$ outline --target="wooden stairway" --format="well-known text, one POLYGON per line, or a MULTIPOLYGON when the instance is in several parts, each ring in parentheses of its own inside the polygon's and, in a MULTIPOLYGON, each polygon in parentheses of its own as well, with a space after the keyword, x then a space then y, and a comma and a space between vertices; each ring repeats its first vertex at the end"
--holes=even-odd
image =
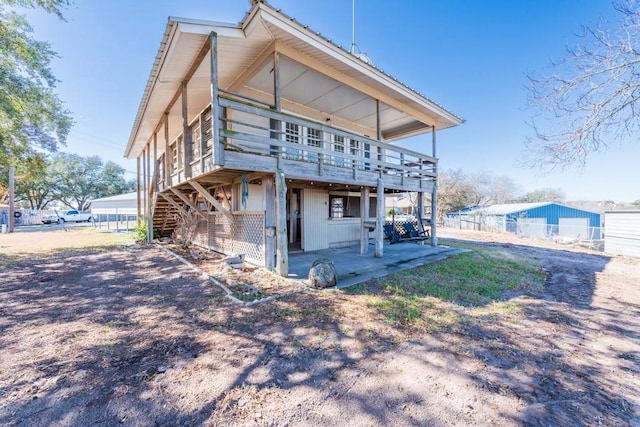
POLYGON ((173 200, 174 204, 173 204, 164 197, 159 197, 156 192, 154 195, 152 215, 153 221, 153 229, 157 231, 159 237, 170 237, 177 225, 179 214, 178 209, 175 205, 181 206, 185 204, 179 199, 173 197, 169 192, 166 196, 173 200))

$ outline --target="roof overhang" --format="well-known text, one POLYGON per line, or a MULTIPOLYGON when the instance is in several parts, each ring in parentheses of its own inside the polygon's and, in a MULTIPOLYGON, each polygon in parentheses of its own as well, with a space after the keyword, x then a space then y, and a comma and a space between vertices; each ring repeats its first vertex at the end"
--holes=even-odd
POLYGON ((217 34, 218 76, 218 87, 250 96, 268 103, 273 102, 273 52, 278 52, 282 108, 287 111, 303 115, 318 121, 331 121, 331 125, 375 138, 379 119, 382 139, 389 142, 428 132, 435 128, 439 130, 461 124, 463 120, 380 70, 263 2, 257 2, 239 24, 232 24, 170 17, 144 92, 125 153, 126 158, 136 157, 159 130, 166 112, 170 140, 182 131, 181 104, 178 100, 183 82, 187 81, 187 110, 190 118, 210 102, 210 53, 203 51, 212 32, 217 34))

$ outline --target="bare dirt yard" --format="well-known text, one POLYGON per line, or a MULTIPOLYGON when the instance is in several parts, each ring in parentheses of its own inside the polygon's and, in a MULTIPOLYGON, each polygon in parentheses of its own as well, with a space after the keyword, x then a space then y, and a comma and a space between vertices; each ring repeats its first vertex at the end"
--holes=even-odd
POLYGON ((497 281, 515 279, 506 291, 496 291, 493 271, 469 271, 470 277, 483 277, 480 298, 470 301, 455 292, 444 293, 460 268, 449 259, 342 291, 304 291, 270 302, 244 308, 232 302, 220 288, 155 245, 133 245, 126 236, 87 229, 49 230, 0 235, 0 425, 16 426, 295 425, 414 425, 418 426, 475 425, 640 425, 640 261, 547 243, 539 243, 510 236, 441 229, 441 244, 457 245, 498 260, 499 264, 530 271, 521 277, 511 271, 497 281), (429 291, 420 277, 432 279, 436 285, 429 291))

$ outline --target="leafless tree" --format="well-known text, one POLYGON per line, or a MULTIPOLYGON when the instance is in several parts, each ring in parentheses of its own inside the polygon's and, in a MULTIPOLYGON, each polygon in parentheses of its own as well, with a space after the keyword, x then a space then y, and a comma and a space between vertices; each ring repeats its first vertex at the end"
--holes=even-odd
POLYGON ((192 210, 180 211, 176 216, 177 224, 176 231, 177 239, 180 243, 183 249, 188 249, 192 243, 196 235, 200 217, 196 211, 192 210))
POLYGON ((438 182, 438 217, 441 218, 448 212, 459 210, 469 206, 477 206, 510 202, 514 200, 518 192, 517 186, 513 180, 507 176, 495 176, 490 172, 484 171, 467 174, 460 169, 446 170, 440 172, 438 182))
POLYGON ((560 61, 552 62, 550 75, 541 77, 529 76, 529 105, 535 110, 531 124, 535 136, 528 139, 529 163, 546 169, 563 168, 572 165, 584 166, 590 153, 602 151, 613 142, 626 142, 638 134, 640 122, 640 4, 637 0, 628 0, 614 5, 619 21, 615 24, 603 21, 595 28, 583 27, 577 47, 568 49, 568 56, 560 61))

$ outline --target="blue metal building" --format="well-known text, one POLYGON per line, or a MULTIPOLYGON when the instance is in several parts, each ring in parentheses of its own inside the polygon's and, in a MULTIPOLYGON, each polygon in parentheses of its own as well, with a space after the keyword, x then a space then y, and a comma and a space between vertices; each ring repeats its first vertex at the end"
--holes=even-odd
POLYGON ((456 216, 465 217, 465 221, 476 224, 478 229, 510 232, 527 237, 554 238, 589 240, 601 239, 601 214, 576 208, 553 202, 536 203, 503 204, 480 207, 466 211, 457 212, 447 216, 456 216))

